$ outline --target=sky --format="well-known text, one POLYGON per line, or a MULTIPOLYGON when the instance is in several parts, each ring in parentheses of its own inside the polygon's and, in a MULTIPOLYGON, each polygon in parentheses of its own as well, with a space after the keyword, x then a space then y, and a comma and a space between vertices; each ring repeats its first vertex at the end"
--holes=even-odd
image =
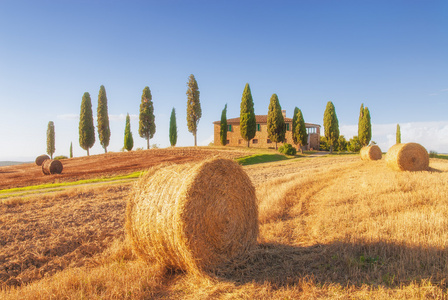
MULTIPOLYGON (((37 156, 46 152, 46 133, 49 120, 55 123, 56 155, 68 155, 71 142, 74 156, 83 156, 87 154, 79 145, 79 114, 83 93, 90 92, 95 120, 100 85, 104 85, 107 94, 111 133, 109 151, 120 151, 123 146, 126 113, 130 114, 135 148, 146 148, 146 140, 138 136, 138 115, 142 92, 146 85, 151 89, 154 106, 156 133, 149 143, 162 147, 169 147, 169 120, 172 108, 176 110, 178 133, 178 146, 193 146, 194 138, 186 127, 187 79, 192 73, 198 82, 202 114, 198 128, 198 145, 208 145, 213 139, 213 121, 220 120, 222 110, 227 103, 227 118, 238 117, 245 83, 250 83, 256 114, 267 114, 270 97, 276 92, 282 107, 291 119, 295 107, 301 108, 306 122, 323 125, 323 115, 328 100, 335 105, 341 133, 348 139, 357 134, 358 111, 362 103, 369 108, 372 122, 372 139, 385 151, 395 143, 396 125, 400 123, 402 142, 419 142, 429 151, 448 153, 448 0, 369 1, 299 0, 295 1, 231 0, 195 0, 135 1, 65 0, 43 1, 0 0, 0 160, 32 161, 37 156)), ((95 130, 96 141, 89 154, 104 153, 95 130)))

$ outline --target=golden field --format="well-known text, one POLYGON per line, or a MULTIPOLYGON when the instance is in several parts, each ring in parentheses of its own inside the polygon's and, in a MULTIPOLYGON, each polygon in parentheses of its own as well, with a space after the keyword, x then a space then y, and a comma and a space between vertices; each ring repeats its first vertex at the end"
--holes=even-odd
POLYGON ((118 184, 99 187, 91 186, 73 188, 47 195, 30 197, 25 201, 14 199, 0 203, 0 278, 1 286, 0 299, 313 299, 320 298, 343 299, 441 299, 448 298, 446 277, 448 273, 448 160, 430 159, 430 172, 399 172, 388 169, 384 161, 361 161, 357 155, 335 156, 298 159, 243 167, 255 185, 259 206, 259 219, 260 233, 257 248, 245 256, 231 262, 213 274, 200 276, 167 270, 154 262, 143 262, 134 255, 123 231, 125 204, 133 184, 118 184))

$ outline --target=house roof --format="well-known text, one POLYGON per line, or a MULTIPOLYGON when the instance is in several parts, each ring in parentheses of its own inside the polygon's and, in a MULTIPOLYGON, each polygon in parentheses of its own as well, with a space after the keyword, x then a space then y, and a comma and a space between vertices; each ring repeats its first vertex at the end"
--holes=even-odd
MULTIPOLYGON (((266 124, 267 122, 267 115, 256 115, 256 123, 263 124, 263 123, 266 124)), ((240 117, 236 118, 227 119, 227 123, 230 124, 239 124, 240 122, 240 117)), ((306 127, 321 127, 320 125, 316 124, 309 123, 305 123, 306 127)), ((284 121, 287 122, 292 122, 292 118, 284 118, 284 121)), ((220 124, 220 121, 216 121, 212 123, 215 124, 220 124)))

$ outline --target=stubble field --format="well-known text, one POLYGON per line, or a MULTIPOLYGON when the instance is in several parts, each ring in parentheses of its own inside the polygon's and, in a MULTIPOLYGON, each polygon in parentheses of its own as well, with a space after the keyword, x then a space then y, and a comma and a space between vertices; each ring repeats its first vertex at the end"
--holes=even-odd
POLYGON ((18 298, 23 299, 96 299, 220 299, 375 298, 379 299, 400 298, 429 298, 442 299, 448 297, 446 278, 448 271, 448 161, 431 159, 428 172, 396 172, 388 169, 383 160, 374 162, 360 161, 359 157, 350 155, 299 159, 243 167, 256 187, 259 209, 260 234, 257 247, 246 256, 230 262, 226 267, 206 276, 199 276, 169 271, 154 262, 143 262, 134 255, 124 233, 124 211, 132 183, 68 188, 60 192, 32 197, 25 202, 5 201, 0 207, 0 299, 18 298))

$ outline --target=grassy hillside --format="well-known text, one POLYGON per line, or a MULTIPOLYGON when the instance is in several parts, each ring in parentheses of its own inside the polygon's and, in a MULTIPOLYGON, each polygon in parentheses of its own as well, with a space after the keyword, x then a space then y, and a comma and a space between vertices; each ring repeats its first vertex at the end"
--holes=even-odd
MULTIPOLYGON (((355 156, 331 156, 318 158, 305 158, 260 164, 244 167, 256 186, 259 208, 260 237, 259 246, 246 256, 231 262, 214 274, 199 276, 169 271, 155 262, 143 262, 134 256, 122 229, 124 209, 128 188, 83 189, 11 206, 1 205, 0 218, 4 225, 0 231, 0 239, 8 237, 12 246, 8 251, 21 251, 16 263, 25 269, 15 277, 18 285, 26 274, 29 283, 15 288, 4 286, 0 298, 38 299, 42 298, 89 299, 99 298, 132 299, 271 299, 326 298, 401 299, 448 298, 446 278, 448 271, 448 160, 431 159, 429 172, 396 172, 387 168, 384 161, 364 162, 355 156), (11 237, 14 225, 31 211, 37 215, 40 206, 42 210, 63 211, 64 226, 44 235, 53 234, 71 247, 70 253, 54 253, 50 258, 45 249, 54 249, 59 245, 39 243, 27 252, 24 236, 11 237), (85 219, 70 220, 72 207, 82 210, 85 219), (45 265, 51 276, 38 275, 45 265), (112 211, 114 217, 113 222, 105 223, 112 211), (95 211, 95 218, 89 217, 88 210, 95 211), (101 207, 108 206, 103 217, 101 207), (30 274, 37 274, 34 280, 30 274), (43 265, 35 262, 40 259, 43 265)), ((26 221, 29 231, 38 230, 39 224, 26 221)), ((58 213, 47 226, 58 222, 58 213)), ((0 257, 8 254, 0 251, 0 257)))

